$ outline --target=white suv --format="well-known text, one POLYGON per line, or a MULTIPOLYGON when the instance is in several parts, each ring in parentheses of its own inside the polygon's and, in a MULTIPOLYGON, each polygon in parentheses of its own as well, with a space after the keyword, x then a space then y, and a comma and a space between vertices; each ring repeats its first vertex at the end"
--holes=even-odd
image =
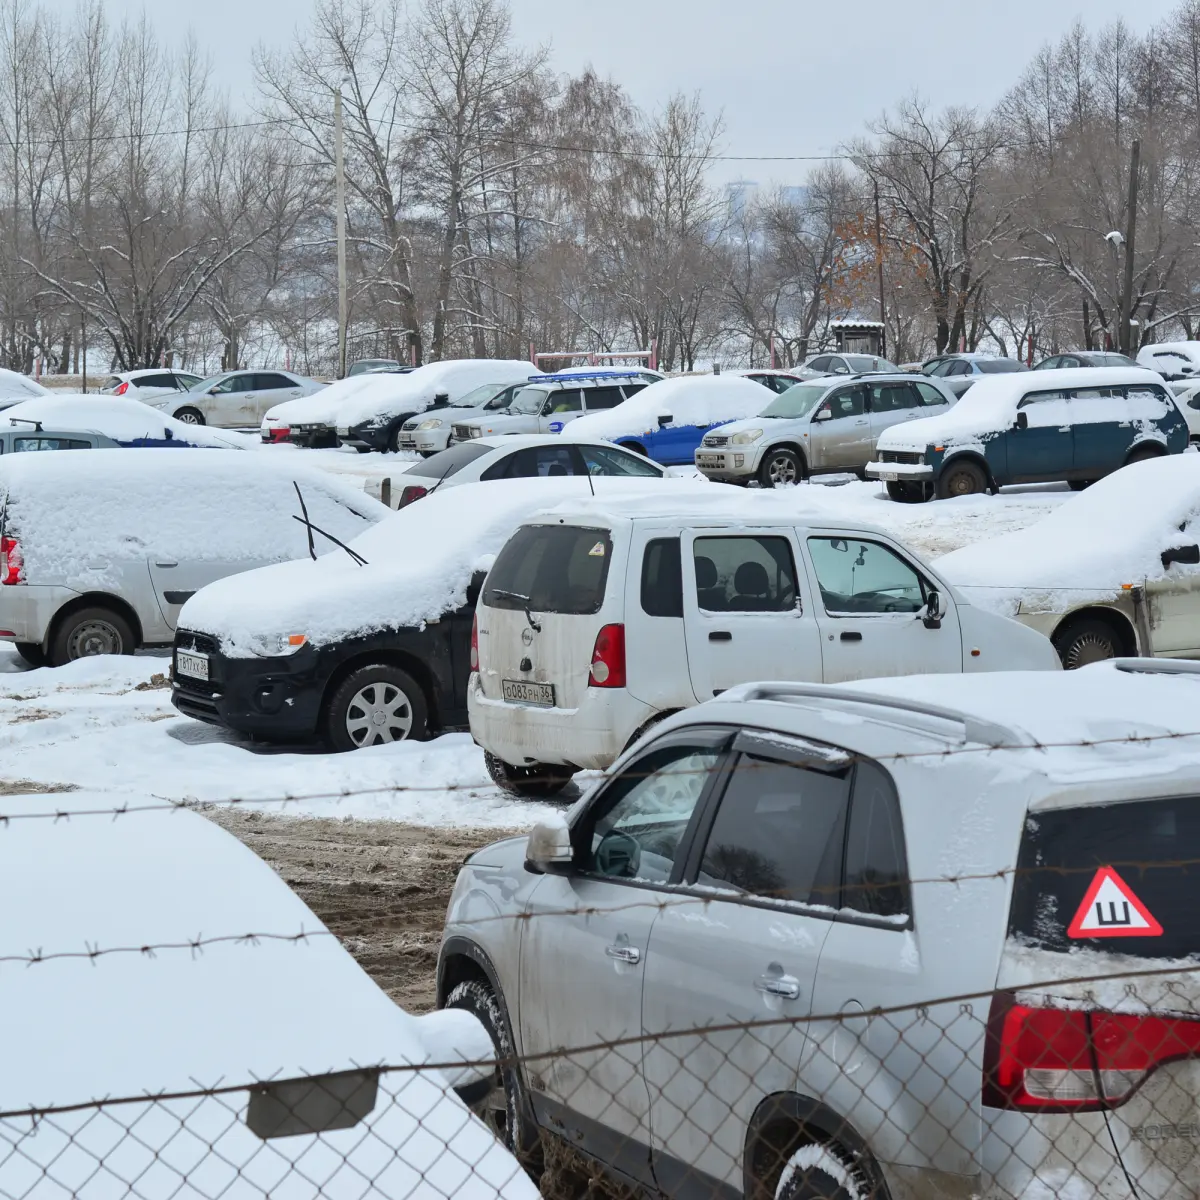
POLYGON ((540 1128, 601 1163, 607 1175, 658 1194, 776 1200, 1086 1197, 1157 1199, 1200 1195, 1196 1097, 1200 1080, 1200 994, 1194 876, 1182 869, 1200 844, 1197 665, 1126 660, 1056 675, 1003 674, 877 681, 857 688, 753 683, 666 721, 565 817, 552 813, 529 835, 485 847, 466 860, 451 898, 438 969, 438 1003, 470 993, 504 1059, 484 1110, 509 1146, 533 1161, 540 1128))
POLYGON ((474 673, 467 689, 471 731, 497 783, 526 795, 559 791, 577 769, 609 766, 640 730, 667 713, 702 702, 739 683, 766 678, 836 682, 876 676, 1011 669, 1061 669, 1049 639, 1007 618, 973 607, 928 566, 883 532, 824 520, 801 520, 773 498, 760 496, 748 521, 745 503, 677 493, 672 487, 662 495, 561 509, 515 531, 489 573, 476 614, 474 673))

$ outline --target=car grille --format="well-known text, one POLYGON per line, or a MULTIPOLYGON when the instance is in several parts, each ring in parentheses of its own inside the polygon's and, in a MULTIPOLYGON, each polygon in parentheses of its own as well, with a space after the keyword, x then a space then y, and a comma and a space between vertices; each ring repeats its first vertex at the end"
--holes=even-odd
POLYGON ((706 435, 703 440, 703 445, 707 447, 723 447, 729 444, 729 436, 706 435))
POLYGON ((181 629, 176 632, 175 649, 188 650, 209 655, 210 677, 207 681, 180 675, 174 671, 174 664, 172 659, 172 679, 177 689, 187 692, 206 707, 212 707, 212 700, 220 692, 216 682, 219 675, 219 645, 216 639, 210 636, 181 629))
POLYGON ((900 452, 882 451, 880 455, 881 461, 902 464, 919 464, 923 462, 923 455, 915 452, 900 452))
POLYGON ((402 427, 402 431, 411 431, 416 429, 418 423, 416 420, 412 420, 405 423, 402 427))

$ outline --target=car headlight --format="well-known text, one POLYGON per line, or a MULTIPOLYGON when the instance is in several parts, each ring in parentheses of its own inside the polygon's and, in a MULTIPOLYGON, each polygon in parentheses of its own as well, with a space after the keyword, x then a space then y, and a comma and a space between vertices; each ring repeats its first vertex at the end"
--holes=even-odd
POLYGON ((482 428, 477 426, 472 426, 468 428, 468 435, 472 438, 480 438, 483 434, 482 428))
POLYGON ((422 422, 415 427, 419 430, 426 430, 439 429, 444 427, 445 422, 441 419, 430 419, 422 422))
POLYGON ((250 638, 251 649, 256 655, 264 657, 284 657, 295 653, 307 643, 307 637, 303 634, 257 634, 250 638))
POLYGON ((736 445, 746 445, 755 442, 761 438, 764 432, 762 428, 755 428, 736 433, 731 438, 731 444, 736 445))

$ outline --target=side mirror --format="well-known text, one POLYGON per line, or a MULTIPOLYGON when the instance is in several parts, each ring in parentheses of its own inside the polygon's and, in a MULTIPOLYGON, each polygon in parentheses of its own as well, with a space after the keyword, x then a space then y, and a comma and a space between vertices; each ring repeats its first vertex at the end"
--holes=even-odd
POLYGON ((832 419, 832 413, 830 409, 826 407, 820 409, 814 414, 813 421, 818 422, 827 421, 832 419))
POLYGON ((673 422, 673 414, 665 413, 660 413, 657 418, 659 428, 663 428, 669 425, 673 422))
POLYGON ((536 824, 528 835, 525 865, 526 870, 536 873, 563 875, 569 873, 573 862, 574 853, 570 838, 570 830, 565 819, 559 815, 551 815, 536 824))
POLYGON ((1028 428, 1028 415, 1025 410, 1021 410, 1016 413, 1015 428, 1020 430, 1024 430, 1028 428))
POLYGON ((1190 565, 1200 564, 1200 545, 1194 544, 1168 548, 1160 554, 1162 565, 1165 569, 1175 563, 1190 565))
POLYGON ((941 627, 942 610, 940 592, 931 589, 927 596, 924 610, 922 614, 922 621, 925 627, 931 629, 936 629, 941 627))

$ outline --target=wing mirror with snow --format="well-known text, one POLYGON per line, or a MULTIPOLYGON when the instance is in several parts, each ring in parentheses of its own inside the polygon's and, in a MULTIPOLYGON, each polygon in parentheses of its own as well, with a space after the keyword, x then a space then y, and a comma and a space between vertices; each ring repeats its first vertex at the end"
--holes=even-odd
POLYGON ((1191 565, 1200 564, 1200 545, 1192 544, 1168 548, 1161 553, 1161 560, 1163 568, 1167 568, 1176 563, 1191 565))
POLYGON ((537 823, 530 832, 527 842, 525 869, 534 873, 563 875, 570 872, 574 856, 569 827, 564 817, 553 813, 537 823))
POLYGON ((673 422, 673 414, 667 413, 659 413, 657 419, 657 421, 659 428, 663 428, 669 425, 673 422))
POLYGON ((1024 410, 1017 411, 1014 427, 1019 430, 1023 430, 1027 429, 1029 424, 1028 417, 1028 413, 1024 410))

